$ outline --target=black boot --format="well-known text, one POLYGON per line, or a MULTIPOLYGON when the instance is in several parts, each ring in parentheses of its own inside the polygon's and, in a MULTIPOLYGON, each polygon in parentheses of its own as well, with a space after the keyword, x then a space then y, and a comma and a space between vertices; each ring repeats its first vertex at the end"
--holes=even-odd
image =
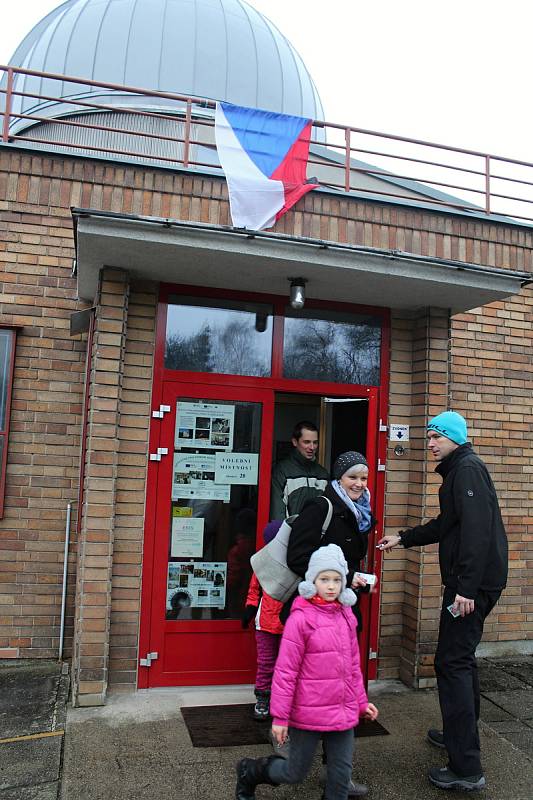
POLYGON ((278 785, 269 778, 268 773, 268 769, 271 762, 279 758, 278 756, 272 756, 255 759, 245 758, 238 762, 236 768, 237 774, 236 795, 235 793, 236 800, 255 800, 255 789, 258 784, 266 784, 274 786, 278 785))
POLYGON ((256 697, 256 703, 253 710, 254 719, 259 720, 264 720, 268 718, 270 711, 269 707, 270 701, 270 690, 261 690, 255 689, 254 693, 256 697))

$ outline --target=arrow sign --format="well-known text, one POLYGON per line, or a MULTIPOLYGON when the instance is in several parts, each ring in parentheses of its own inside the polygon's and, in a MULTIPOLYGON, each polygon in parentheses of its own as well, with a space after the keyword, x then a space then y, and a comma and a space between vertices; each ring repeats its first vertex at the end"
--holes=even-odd
POLYGON ((409 425, 401 424, 390 424, 390 432, 389 441, 398 441, 409 442, 409 425))

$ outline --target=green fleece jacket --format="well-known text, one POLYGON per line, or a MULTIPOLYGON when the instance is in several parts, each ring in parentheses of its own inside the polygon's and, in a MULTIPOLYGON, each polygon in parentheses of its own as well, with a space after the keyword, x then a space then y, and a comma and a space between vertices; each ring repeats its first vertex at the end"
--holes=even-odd
POLYGON ((282 460, 275 465, 272 475, 270 520, 282 520, 289 516, 300 513, 305 503, 309 500, 323 494, 329 479, 328 471, 315 460, 306 459, 295 447, 290 456, 282 460))

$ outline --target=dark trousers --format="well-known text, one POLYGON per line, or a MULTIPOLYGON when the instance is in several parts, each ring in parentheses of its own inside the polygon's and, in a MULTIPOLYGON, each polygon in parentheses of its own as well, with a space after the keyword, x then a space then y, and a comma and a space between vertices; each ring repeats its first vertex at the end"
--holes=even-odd
POLYGON ((441 612, 438 644, 435 659, 435 667, 443 725, 444 740, 449 757, 449 766, 458 776, 472 776, 482 773, 479 736, 477 722, 479 717, 480 695, 475 652, 483 633, 484 621, 498 600, 500 592, 479 592, 475 599, 474 611, 464 617, 453 618, 446 607, 454 602, 456 591, 445 587, 441 612))
POLYGON ((327 780, 324 797, 328 800, 347 800, 352 768, 354 741, 354 729, 325 732, 290 728, 290 747, 288 760, 280 758, 272 761, 269 766, 268 775, 275 784, 292 784, 301 783, 310 771, 316 749, 321 738, 327 755, 328 765, 327 780))

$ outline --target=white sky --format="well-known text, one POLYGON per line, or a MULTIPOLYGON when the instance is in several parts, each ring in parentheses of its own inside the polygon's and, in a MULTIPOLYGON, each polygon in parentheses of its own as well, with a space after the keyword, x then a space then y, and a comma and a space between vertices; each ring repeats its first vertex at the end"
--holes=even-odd
MULTIPOLYGON (((531 41, 533 26, 533 3, 525 0, 413 0, 281 0, 247 0, 253 6, 273 21, 299 51, 317 86, 329 121, 477 150, 533 162, 531 86, 531 41)), ((0 62, 5 64, 24 35, 48 12, 59 5, 61 0, 3 0, 0 33, 0 62)))

